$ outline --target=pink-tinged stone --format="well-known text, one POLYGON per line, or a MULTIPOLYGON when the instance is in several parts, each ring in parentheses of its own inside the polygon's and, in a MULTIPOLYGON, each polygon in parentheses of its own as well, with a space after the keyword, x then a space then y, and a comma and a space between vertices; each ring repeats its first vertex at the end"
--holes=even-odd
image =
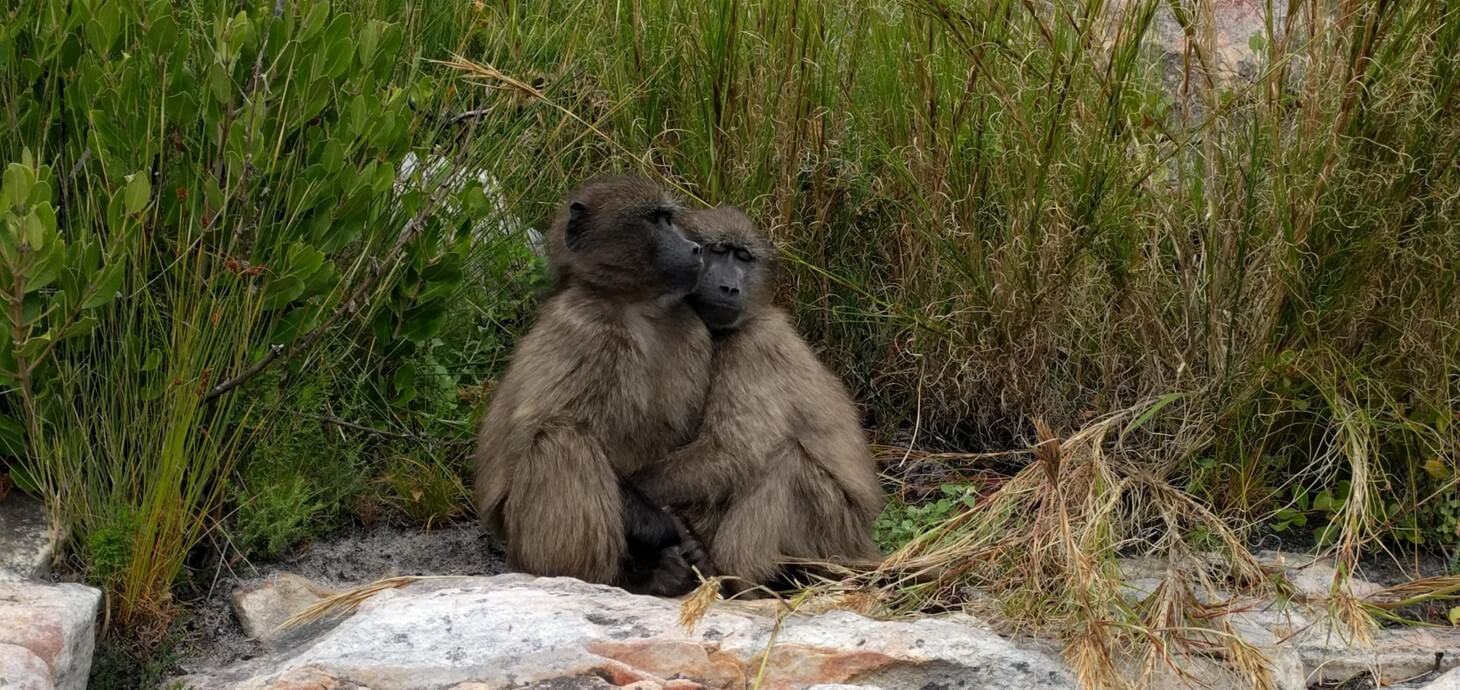
POLYGON ((82 690, 86 687, 95 641, 95 621, 101 595, 97 589, 74 583, 52 584, 0 579, 0 643, 24 648, 41 660, 47 667, 50 681, 57 690, 82 690))

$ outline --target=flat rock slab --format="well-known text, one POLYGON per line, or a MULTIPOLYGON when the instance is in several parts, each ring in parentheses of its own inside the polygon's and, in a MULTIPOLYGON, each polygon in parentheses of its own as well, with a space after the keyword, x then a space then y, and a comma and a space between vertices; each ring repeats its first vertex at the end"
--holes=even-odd
MULTIPOLYGON (((34 676, 38 667, 16 649, 27 651, 46 668, 45 685, 31 679, 29 686, 16 679, 16 687, 53 687, 57 690, 81 690, 86 687, 95 641, 95 624, 101 593, 95 588, 73 583, 55 584, 15 581, 0 581, 0 678, 14 672, 17 679, 34 676)), ((13 687, 0 681, 0 687, 13 687)))
POLYGON ((430 687, 488 690, 499 688, 635 688, 639 690, 748 687, 764 667, 762 688, 853 687, 923 687, 1052 690, 1078 687, 1066 668, 1051 656, 1017 645, 961 618, 884 622, 845 612, 789 616, 779 628, 764 607, 717 603, 690 632, 679 625, 680 601, 633 595, 618 589, 565 578, 538 578, 516 575, 428 580, 373 595, 353 614, 317 638, 291 650, 217 671, 180 678, 184 686, 198 689, 367 688, 378 690, 430 687))
POLYGON ((0 579, 27 579, 43 577, 48 571, 55 546, 54 535, 49 525, 42 502, 32 497, 12 491, 6 498, 0 501, 0 579))

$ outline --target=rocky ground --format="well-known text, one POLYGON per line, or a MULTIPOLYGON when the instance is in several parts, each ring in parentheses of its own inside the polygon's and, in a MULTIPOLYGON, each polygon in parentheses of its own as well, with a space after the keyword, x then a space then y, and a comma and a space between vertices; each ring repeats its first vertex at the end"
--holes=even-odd
POLYGON ((275 580, 280 573, 292 574, 326 591, 399 575, 491 575, 507 572, 501 548, 474 523, 423 531, 417 528, 386 526, 368 530, 355 526, 305 546, 292 555, 273 563, 244 563, 217 566, 212 585, 194 603, 186 625, 187 649, 178 664, 183 671, 192 672, 256 657, 266 649, 246 632, 234 612, 234 592, 254 590, 275 580))
MULTIPOLYGON (((1072 673, 1052 640, 1011 639, 962 613, 885 622, 838 610, 796 613, 777 623, 775 603, 715 603, 692 629, 681 625, 681 601, 643 597, 570 579, 504 574, 501 551, 473 524, 425 532, 401 528, 347 531, 322 540, 277 563, 217 567, 206 595, 194 603, 187 643, 192 652, 178 663, 180 686, 202 690, 221 688, 452 688, 466 690, 497 688, 745 688, 758 677, 765 688, 850 687, 873 688, 1075 688, 1072 673), (419 580, 400 579, 356 599, 357 608, 287 628, 282 622, 331 596, 390 576, 425 575, 419 580)), ((1272 687, 1282 690, 1385 687, 1431 690, 1460 690, 1460 634, 1452 627, 1379 629, 1369 645, 1347 639, 1331 624, 1322 599, 1334 577, 1331 565, 1296 553, 1264 552, 1262 561, 1283 568, 1295 591, 1292 600, 1238 600, 1211 625, 1240 635, 1270 661, 1272 687)), ((0 544, 6 547, 0 579, 0 688, 84 689, 94 647, 101 592, 84 585, 46 581, 44 556, 50 552, 38 503, 10 498, 0 513, 0 544)), ((1178 656, 1151 687, 1251 688, 1251 684, 1210 657, 1178 656), (1173 667, 1191 674, 1187 682, 1168 672, 1173 667)), ((1166 568, 1163 562, 1134 559, 1121 562, 1133 603, 1150 593, 1166 568)), ((1358 579, 1349 585, 1358 597, 1376 592, 1381 585, 1358 579)))

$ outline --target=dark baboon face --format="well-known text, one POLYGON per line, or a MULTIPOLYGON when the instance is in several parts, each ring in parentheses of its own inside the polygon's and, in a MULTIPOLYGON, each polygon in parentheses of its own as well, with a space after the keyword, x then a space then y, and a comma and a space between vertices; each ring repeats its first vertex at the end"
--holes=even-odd
POLYGON ((571 277, 608 292, 630 296, 685 295, 694 290, 703 267, 701 245, 688 238, 675 223, 676 215, 683 210, 678 201, 659 186, 644 178, 628 176, 611 176, 593 179, 572 192, 564 209, 550 231, 549 244, 550 262, 561 280, 571 277))
POLYGON ((721 332, 734 330, 759 307, 770 301, 775 250, 744 213, 732 207, 719 207, 706 210, 691 210, 683 212, 683 221, 690 234, 704 245, 704 269, 698 286, 688 299, 701 318, 712 331, 721 332))

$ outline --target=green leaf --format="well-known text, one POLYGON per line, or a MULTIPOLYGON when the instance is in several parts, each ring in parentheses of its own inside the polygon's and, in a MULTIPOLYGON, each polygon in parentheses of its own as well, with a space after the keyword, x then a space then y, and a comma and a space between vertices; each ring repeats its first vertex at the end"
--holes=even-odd
POLYGON ((301 278, 291 275, 285 275, 271 281, 264 291, 263 300, 263 309, 272 310, 286 305, 296 299, 303 293, 305 286, 304 282, 301 278))
POLYGON ((119 260, 101 270, 94 282, 92 295, 82 304, 82 309, 93 309, 109 303, 117 297, 125 275, 126 262, 119 260))
POLYGON ((230 105, 233 95, 233 89, 231 80, 224 66, 214 61, 209 67, 207 78, 210 91, 216 100, 223 105, 230 105))
POLYGON ((125 191, 125 208, 127 213, 136 215, 146 208, 151 192, 149 177, 146 171, 140 171, 128 176, 125 191))
POLYGON ((337 140, 331 139, 325 144, 322 156, 322 163, 325 170, 330 173, 335 173, 339 171, 344 164, 345 152, 344 146, 337 140))
POLYGON ((312 277, 323 265, 325 257, 321 252, 306 244, 297 242, 290 246, 286 255, 284 274, 298 278, 302 281, 312 277))
POLYGON ((359 36, 358 45, 358 51, 362 65, 367 68, 372 65, 379 42, 382 22, 378 20, 371 20, 366 25, 359 36))
POLYGON ((35 182, 35 176, 31 169, 16 163, 11 163, 6 169, 3 175, 3 191, 0 191, 0 195, 4 200, 5 206, 9 208, 22 208, 29 197, 32 186, 35 182))
POLYGON ((47 235, 44 222, 34 208, 23 221, 22 236, 25 243, 33 250, 38 250, 44 247, 47 235))
POLYGON ((102 54, 109 52, 116 39, 120 34, 122 21, 119 9, 114 2, 107 1, 102 3, 91 12, 91 20, 87 25, 87 37, 97 51, 102 54))
POLYGON ((39 290, 51 284, 60 274, 65 264, 66 255, 64 247, 58 239, 47 244, 46 249, 42 251, 38 260, 32 265, 25 284, 25 292, 33 292, 39 290))
POLYGON ((327 2, 314 2, 310 7, 300 27, 299 40, 306 41, 317 35, 324 25, 329 13, 329 6, 327 2))
POLYGON ((178 25, 171 15, 165 14, 152 19, 147 36, 147 44, 152 51, 162 54, 170 52, 176 42, 178 33, 178 25))
POLYGON ((162 351, 157 348, 151 348, 148 352, 141 368, 142 372, 148 372, 156 370, 162 362, 163 356, 162 351))
POLYGON ((48 331, 44 334, 30 337, 17 348, 15 353, 18 358, 28 361, 33 360, 52 340, 52 333, 48 331))
POLYGON ((355 51, 355 40, 351 33, 350 14, 341 12, 324 32, 324 58, 323 71, 325 76, 332 80, 339 79, 351 65, 355 51))
POLYGON ((414 364, 406 363, 399 367, 393 375, 392 383, 396 394, 391 404, 399 406, 407 404, 416 397, 416 369, 414 364))
POLYGON ((79 319, 66 328, 61 334, 61 339, 89 335, 95 328, 99 321, 94 317, 89 315, 79 319))

